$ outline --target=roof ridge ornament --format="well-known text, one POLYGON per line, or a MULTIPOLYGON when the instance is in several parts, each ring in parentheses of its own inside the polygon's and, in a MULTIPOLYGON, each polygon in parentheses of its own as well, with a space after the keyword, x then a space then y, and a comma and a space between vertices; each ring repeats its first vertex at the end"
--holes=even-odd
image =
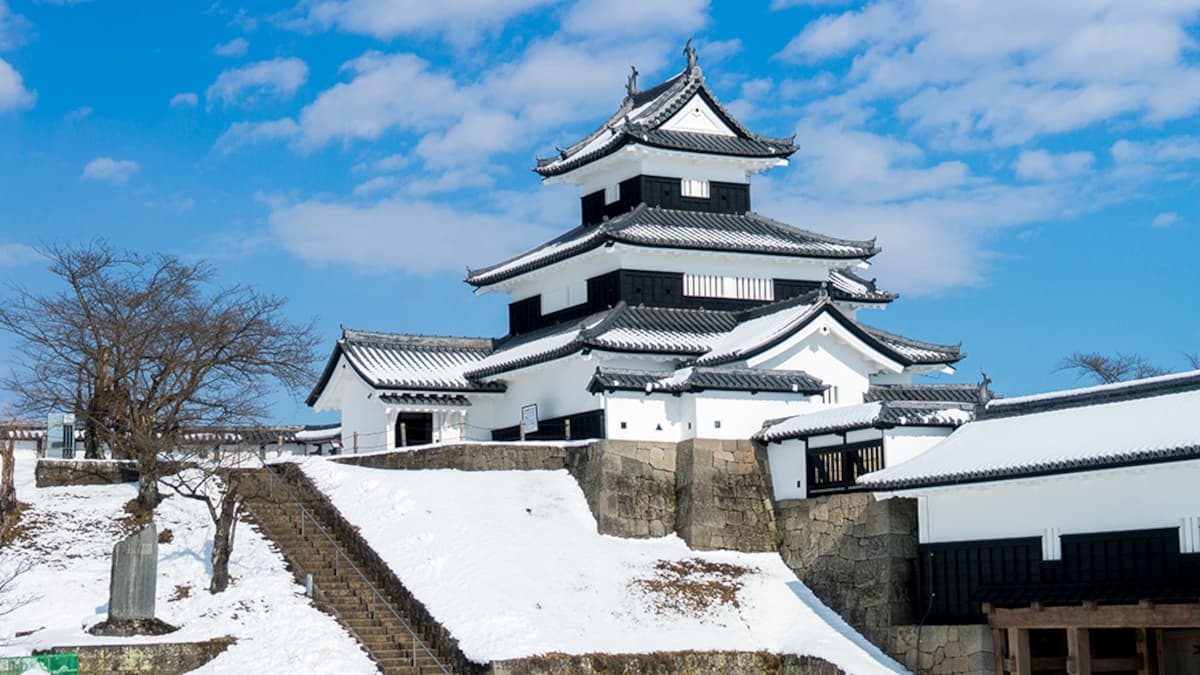
POLYGON ((697 56, 695 48, 692 45, 692 38, 689 38, 686 43, 683 52, 687 60, 687 70, 689 73, 696 68, 697 60, 697 56))
POLYGON ((627 79, 626 87, 627 91, 627 97, 632 98, 637 92, 637 81, 639 72, 635 65, 630 65, 631 72, 627 79))

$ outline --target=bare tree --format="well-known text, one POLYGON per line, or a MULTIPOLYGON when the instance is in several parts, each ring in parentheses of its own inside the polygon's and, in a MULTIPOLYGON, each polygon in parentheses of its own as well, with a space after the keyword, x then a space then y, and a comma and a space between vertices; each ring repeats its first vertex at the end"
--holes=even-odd
POLYGON ((21 560, 0 570, 0 617, 4 617, 22 607, 38 600, 38 596, 30 593, 18 593, 17 588, 18 581, 21 576, 33 569, 33 563, 29 560, 21 560))
POLYGON ((230 582, 229 563, 238 521, 242 512, 244 497, 240 490, 240 468, 245 459, 253 459, 250 449, 237 446, 227 450, 221 446, 219 436, 213 440, 217 443, 205 443, 211 435, 201 433, 201 438, 186 441, 177 456, 189 466, 177 473, 162 477, 161 481, 182 497, 199 501, 205 505, 215 528, 211 556, 212 574, 209 591, 213 593, 223 592, 230 582))
POLYGON ((264 414, 272 384, 279 383, 296 394, 312 381, 316 340, 313 323, 297 324, 283 317, 284 300, 241 285, 216 287, 213 268, 205 262, 186 262, 176 257, 117 250, 103 240, 80 246, 50 245, 40 250, 63 288, 42 295, 17 284, 12 287, 12 297, 0 305, 0 328, 18 337, 18 364, 3 383, 18 395, 20 406, 32 413, 54 408, 75 410, 97 445, 108 445, 117 456, 136 459, 140 477, 138 503, 148 511, 158 503, 159 461, 179 446, 184 429, 209 426, 227 427, 251 424, 264 414))
POLYGON ((3 430, 2 432, 6 438, 0 441, 0 536, 4 533, 10 525, 10 521, 17 508, 17 502, 14 473, 15 465, 15 443, 12 430, 3 430))
POLYGON ((1090 378, 1102 383, 1111 383, 1165 374, 1166 371, 1148 362, 1141 355, 1131 354, 1118 354, 1111 356, 1095 353, 1075 352, 1059 361, 1056 371, 1075 371, 1078 378, 1090 378))
POLYGON ((1194 370, 1200 370, 1200 351, 1195 352, 1185 353, 1185 358, 1189 361, 1190 367, 1194 370))

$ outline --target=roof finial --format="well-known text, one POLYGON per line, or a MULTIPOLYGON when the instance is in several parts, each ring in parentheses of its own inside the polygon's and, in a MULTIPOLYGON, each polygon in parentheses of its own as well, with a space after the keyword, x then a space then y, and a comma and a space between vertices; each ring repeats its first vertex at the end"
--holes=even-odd
POLYGON ((631 97, 637 93, 637 80, 639 73, 635 65, 631 65, 631 72, 627 80, 627 95, 631 97))
POLYGON ((697 59, 695 48, 691 46, 692 40, 690 37, 685 44, 684 53, 687 59, 687 70, 690 71, 696 67, 697 59))
POLYGON ((978 388, 978 404, 981 406, 986 406, 987 404, 994 396, 990 389, 991 379, 985 372, 981 371, 981 381, 978 388))

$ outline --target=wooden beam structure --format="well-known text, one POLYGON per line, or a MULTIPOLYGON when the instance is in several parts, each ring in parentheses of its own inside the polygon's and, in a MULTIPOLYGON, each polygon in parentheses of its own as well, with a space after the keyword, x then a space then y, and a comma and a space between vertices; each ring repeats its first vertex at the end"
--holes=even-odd
POLYGON ((1099 605, 1087 603, 1082 605, 1064 606, 1046 606, 1015 608, 1001 608, 988 605, 983 607, 992 628, 1005 629, 1017 628, 1030 629, 1107 628, 1200 628, 1200 603, 1175 604, 1099 605))

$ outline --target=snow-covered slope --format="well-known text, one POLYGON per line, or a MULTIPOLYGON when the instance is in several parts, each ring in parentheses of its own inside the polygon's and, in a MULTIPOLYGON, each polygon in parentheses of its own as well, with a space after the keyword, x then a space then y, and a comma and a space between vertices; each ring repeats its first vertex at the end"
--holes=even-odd
POLYGON ((226 592, 214 595, 207 592, 212 525, 203 503, 174 496, 167 498, 156 511, 159 531, 170 529, 174 540, 159 545, 157 617, 182 628, 166 636, 129 638, 92 637, 82 629, 106 618, 112 545, 123 536, 117 521, 124 516, 123 505, 136 496, 136 485, 39 488, 34 486, 34 454, 18 452, 16 466, 18 498, 31 506, 21 519, 27 535, 0 550, 0 570, 24 560, 32 560, 37 567, 20 577, 14 595, 39 597, 0 621, 0 655, 19 655, 47 646, 131 642, 197 641, 225 635, 234 635, 239 642, 197 672, 208 673, 284 672, 301 673, 374 673, 377 669, 358 645, 331 617, 312 608, 271 544, 245 522, 238 526, 230 570, 235 580, 226 592), (173 600, 179 586, 188 588, 187 597, 173 600), (37 630, 29 636, 13 639, 15 632, 37 630))
MULTIPOLYGON (((404 583, 455 636, 467 657, 482 662, 547 653, 636 653, 683 650, 760 650, 821 656, 851 673, 905 673, 902 667, 875 649, 817 600, 776 555, 692 551, 676 535, 646 541, 600 535, 581 489, 567 471, 464 472, 451 470, 389 471, 343 465, 312 457, 301 466, 388 563, 404 583), (716 603, 703 612, 678 612, 670 609, 677 586, 667 585, 665 597, 653 589, 664 573, 656 564, 693 560, 691 567, 719 563, 752 570, 732 581, 741 584, 734 603, 716 603)), ((693 580, 713 580, 713 575, 699 574, 693 580)))

